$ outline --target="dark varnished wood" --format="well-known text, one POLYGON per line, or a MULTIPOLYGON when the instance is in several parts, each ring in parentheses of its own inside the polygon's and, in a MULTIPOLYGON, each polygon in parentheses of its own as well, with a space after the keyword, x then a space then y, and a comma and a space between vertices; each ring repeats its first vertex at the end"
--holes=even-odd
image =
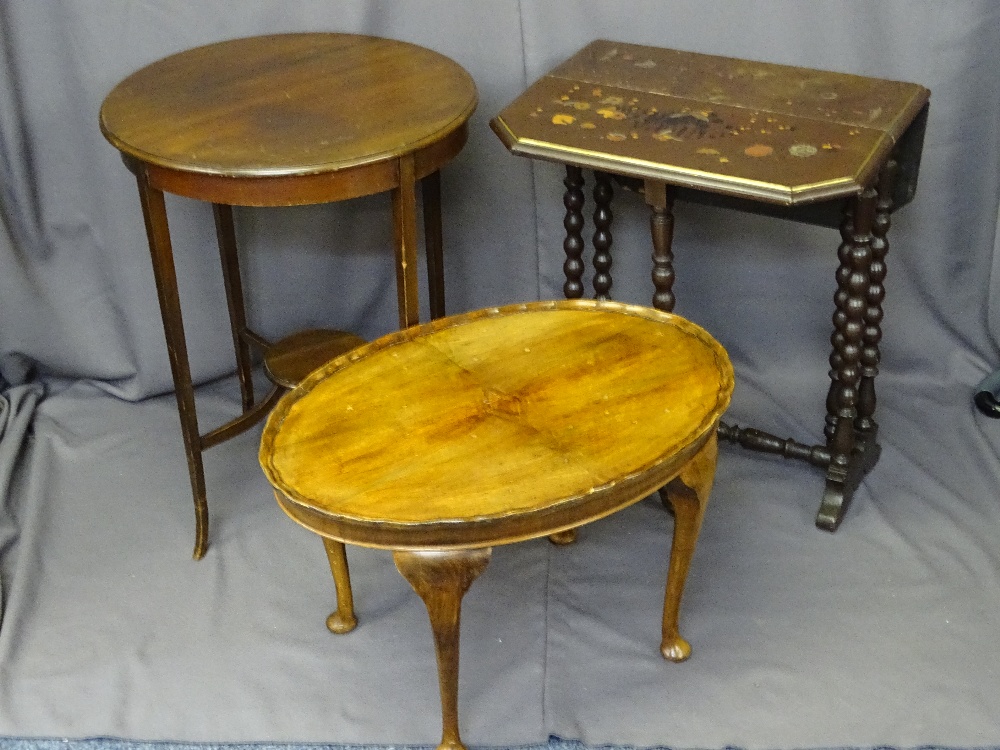
POLYGON ((855 421, 857 417, 858 389, 861 377, 861 354, 867 291, 877 194, 875 189, 867 188, 855 202, 851 238, 842 254, 842 262, 838 270, 838 290, 835 296, 834 333, 831 338, 834 352, 831 356, 834 378, 832 403, 836 417, 828 445, 831 455, 823 498, 817 517, 817 526, 833 531, 839 526, 851 496, 850 488, 858 480, 849 478, 858 473, 851 460, 856 446, 855 421))
POLYGON ((246 310, 243 298, 243 281, 240 275, 240 262, 239 251, 236 245, 236 229, 233 223, 233 207, 218 203, 212 203, 212 212, 215 217, 215 235, 219 245, 219 257, 222 262, 222 279, 226 289, 226 303, 229 309, 229 325, 233 338, 233 349, 236 356, 236 374, 240 382, 240 395, 243 401, 243 411, 248 412, 253 406, 254 399, 253 388, 253 361, 250 355, 250 346, 239 333, 247 328, 246 310))
MULTIPOLYGON (((857 201, 851 200, 845 205, 840 230, 841 239, 837 250, 838 266, 835 274, 836 288, 834 303, 835 312, 846 297, 846 292, 843 288, 850 271, 850 254, 853 244, 854 213, 857 201)), ((826 398, 826 412, 824 434, 828 445, 832 442, 838 418, 838 407, 837 398, 839 382, 837 374, 842 364, 841 350, 842 344, 842 336, 835 323, 831 341, 830 367, 829 376, 831 381, 826 398)))
POLYGON ((884 160, 928 102, 929 90, 915 84, 616 42, 596 40, 540 79, 492 120, 491 127, 513 153, 773 203, 790 205, 852 196, 873 180, 884 160))
POLYGON ((443 229, 441 215, 441 172, 435 171, 421 180, 421 189, 425 235, 425 249, 428 277, 430 318, 434 320, 445 316, 445 286, 443 252, 443 229))
POLYGON ((265 352, 265 369, 287 388, 326 359, 317 359, 325 350, 332 356, 351 348, 328 337, 318 344, 316 331, 273 344, 247 328, 232 206, 286 206, 325 203, 392 190, 400 325, 407 326, 419 322, 415 181, 423 180, 424 224, 432 318, 445 314, 439 169, 457 155, 467 140, 467 121, 477 105, 477 91, 469 74, 447 57, 415 45, 367 36, 319 33, 275 35, 232 40, 191 49, 155 62, 124 79, 104 98, 99 127, 139 182, 196 508, 196 559, 205 554, 208 540, 208 514, 201 451, 252 427, 277 399, 274 391, 256 405, 253 391, 251 345, 265 352), (212 202, 244 413, 200 438, 162 192, 212 202))
POLYGON ((647 180, 645 186, 645 199, 651 209, 650 226, 653 247, 651 276, 654 288, 652 303, 653 308, 672 313, 676 300, 672 289, 675 277, 672 248, 674 227, 673 204, 673 196, 668 186, 661 182, 647 180))
POLYGON ((754 451, 779 455, 785 458, 801 460, 826 470, 830 462, 830 451, 826 445, 806 445, 789 438, 784 439, 755 428, 720 423, 718 437, 754 451))
POLYGON ((460 738, 458 716, 458 676, 461 600, 472 583, 485 569, 492 555, 489 548, 468 550, 399 550, 392 553, 396 567, 425 603, 431 624, 435 644, 442 715, 442 738, 437 750, 465 750, 460 738))
MULTIPOLYGON (((106 97, 99 116, 103 134, 125 155, 162 173, 204 178, 190 183, 224 189, 225 182, 260 181, 273 191, 265 205, 283 205, 278 199, 317 203, 316 196, 296 196, 297 185, 310 185, 310 180, 268 183, 277 180, 343 172, 373 164, 384 164, 391 171, 399 155, 417 153, 441 144, 466 123, 478 100, 472 77, 451 60, 428 49, 398 41, 348 34, 309 33, 274 35, 231 40, 188 50, 153 63, 123 80, 106 97)), ((238 201, 191 195, 206 200, 232 204, 238 201)))
POLYGON ((354 334, 344 331, 325 329, 312 329, 298 332, 266 346, 264 358, 264 369, 270 380, 286 389, 292 389, 311 372, 328 361, 366 343, 364 339, 354 334))
POLYGON ((565 208, 564 225, 566 235, 563 246, 566 257, 563 268, 566 279, 563 291, 566 299, 577 299, 583 296, 584 288, 582 280, 584 269, 582 255, 584 250, 583 229, 585 222, 583 210, 585 198, 583 190, 584 180, 582 171, 579 167, 567 165, 564 183, 566 189, 563 200, 565 208))
POLYGON ((874 415, 876 408, 875 380, 878 374, 881 356, 879 346, 882 336, 881 324, 884 316, 883 305, 885 294, 884 284, 887 273, 886 257, 889 249, 887 234, 891 225, 891 212, 898 165, 895 159, 890 159, 883 169, 879 179, 876 212, 872 230, 871 257, 868 273, 868 286, 865 297, 866 305, 863 316, 864 326, 862 337, 861 378, 859 389, 858 416, 855 425, 862 438, 872 437, 877 430, 874 415))
POLYGON ((150 186, 142 172, 136 177, 152 262, 171 371, 173 379, 195 508, 196 530, 193 558, 201 559, 207 550, 209 521, 206 489, 194 393, 184 333, 183 322, 164 196, 162 192, 150 186))
POLYGON ((611 249, 613 241, 611 230, 613 216, 611 205, 614 193, 610 174, 598 171, 595 175, 595 183, 593 191, 595 206, 593 217, 595 231, 592 239, 595 252, 593 260, 594 268, 593 286, 595 299, 604 300, 609 299, 612 285, 611 269, 612 265, 611 249))
POLYGON ((202 451, 207 450, 212 447, 235 437, 245 432, 261 421, 274 406, 282 394, 284 389, 280 385, 275 385, 264 398, 257 402, 249 409, 237 417, 211 430, 200 437, 199 441, 202 451))
POLYGON ((213 210, 230 321, 235 356, 237 364, 237 374, 240 386, 243 411, 247 412, 253 407, 254 399, 251 352, 248 343, 239 335, 247 327, 244 298, 233 216, 232 207, 227 205, 213 204, 213 210))
MULTIPOLYGON (((579 167, 612 174, 622 184, 644 194, 651 208, 653 307, 670 312, 675 305, 672 245, 674 200, 689 201, 832 227, 843 221, 830 386, 827 392, 826 445, 809 445, 750 428, 722 424, 719 437, 751 449, 803 460, 828 469, 828 481, 817 525, 834 530, 857 481, 878 459, 875 388, 883 311, 886 241, 890 212, 912 200, 916 190, 930 91, 916 84, 600 40, 591 43, 536 82, 491 121, 492 129, 512 153, 565 164, 570 175, 579 167), (879 200, 865 269, 857 267, 862 249, 854 240, 854 200, 878 182, 879 200), (853 439, 840 425, 847 410, 853 414, 853 439), (854 286, 865 274, 867 287, 862 293, 854 286)), ((577 281, 586 270, 567 254, 565 296, 577 296, 577 281)), ((601 249, 605 239, 595 233, 595 292, 606 282, 598 265, 610 265, 610 254, 601 249)), ((567 222, 567 247, 577 248, 567 222)))
POLYGON ((397 294, 399 315, 399 324, 402 329, 419 323, 417 262, 416 205, 416 177, 412 156, 404 156, 399 159, 399 184, 392 192, 392 206, 397 294))

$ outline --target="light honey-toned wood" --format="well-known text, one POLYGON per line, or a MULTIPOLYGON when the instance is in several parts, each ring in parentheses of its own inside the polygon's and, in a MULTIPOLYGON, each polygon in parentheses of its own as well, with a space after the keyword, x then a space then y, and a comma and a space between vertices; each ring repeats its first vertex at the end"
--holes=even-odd
POLYGON ((784 204, 797 204, 856 194, 869 182, 894 145, 927 102, 930 91, 915 84, 601 40, 593 42, 531 86, 490 123, 496 133, 513 153, 736 196, 784 204))
POLYGON ((261 462, 283 508, 298 522, 326 536, 365 545, 395 548, 488 546, 557 532, 606 515, 665 485, 706 442, 730 399, 733 373, 724 349, 700 328, 676 316, 641 307, 578 300, 526 304, 456 316, 388 336, 326 364, 283 398, 269 419, 262 441, 261 462))
POLYGON ((668 575, 665 594, 662 625, 661 656, 670 661, 679 662, 687 660, 691 654, 691 646, 679 633, 679 611, 690 565, 692 559, 714 480, 718 451, 717 437, 713 434, 701 449, 671 482, 660 491, 663 500, 672 508, 675 520, 668 575))

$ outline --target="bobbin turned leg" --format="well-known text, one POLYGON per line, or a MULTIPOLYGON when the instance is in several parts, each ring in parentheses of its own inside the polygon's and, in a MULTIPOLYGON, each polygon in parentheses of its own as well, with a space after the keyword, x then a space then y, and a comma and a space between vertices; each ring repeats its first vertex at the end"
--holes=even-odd
POLYGON ((858 393, 861 376, 861 361, 864 325, 864 313, 866 309, 877 193, 874 188, 867 188, 853 202, 850 238, 842 243, 838 253, 841 262, 837 272, 838 289, 835 295, 834 332, 831 338, 833 349, 830 359, 832 384, 828 399, 828 426, 827 433, 830 456, 823 499, 816 520, 816 526, 834 532, 839 526, 861 474, 861 463, 855 453, 856 444, 855 421, 858 416, 858 393))
POLYGON ((563 247, 566 257, 563 268, 566 279, 563 291, 566 299, 576 299, 582 297, 584 289, 582 281, 584 270, 582 255, 584 248, 582 233, 585 221, 582 211, 585 200, 583 189, 584 181, 582 168, 566 165, 564 204, 566 211, 563 224, 566 231, 563 247))
POLYGON ((680 606, 690 565, 695 549, 714 479, 718 449, 717 440, 714 429, 707 442, 683 469, 679 475, 660 491, 662 500, 672 506, 675 518, 670 560, 663 611, 661 653, 665 659, 676 662, 684 661, 690 657, 692 646, 680 635, 678 625, 680 606))
POLYGON ((610 292, 612 285, 611 269, 613 260, 610 252, 613 240, 611 230, 613 216, 611 205, 614 193, 610 173, 595 171, 595 185, 593 191, 593 196, 596 204, 593 216, 595 231, 592 239, 595 252, 593 257, 594 269, 593 287, 595 299, 604 300, 610 299, 610 292))
POLYGON ((675 305, 675 296, 672 290, 675 277, 673 262, 672 246, 674 225, 673 206, 674 200, 667 184, 654 180, 645 180, 645 199, 651 210, 650 224, 653 247, 653 262, 652 279, 655 291, 652 300, 652 307, 667 312, 672 312, 675 305))
POLYGON ((874 418, 876 407, 875 380, 879 372, 880 354, 879 345, 882 337, 883 303, 885 296, 884 282, 887 274, 886 258, 889 248, 887 236, 891 223, 892 197, 898 165, 894 159, 889 159, 880 173, 871 245, 871 259, 868 271, 868 287, 866 293, 866 306, 863 317, 864 323, 862 338, 861 367, 861 380, 859 386, 858 413, 855 425, 859 447, 865 455, 865 472, 875 465, 880 451, 877 441, 878 426, 874 418))
POLYGON ((195 399, 187 350, 168 223, 163 192, 150 185, 145 172, 141 171, 137 175, 138 189, 145 223, 173 381, 174 385, 194 502, 196 521, 196 535, 193 556, 197 560, 203 557, 208 548, 209 519, 202 453, 202 442, 199 432, 195 404, 195 399))
POLYGON ((438 750, 466 750, 459 736, 458 707, 458 684, 460 611, 462 598, 475 579, 482 573, 490 560, 491 550, 487 548, 472 550, 399 550, 392 552, 396 567, 425 603, 429 615, 436 648, 442 715, 442 739, 438 750))
POLYGON ((334 579, 337 599, 337 609, 326 619, 326 627, 335 634, 343 634, 351 631, 358 625, 354 610, 352 591, 345 546, 342 542, 324 537, 323 541, 331 571, 334 579))

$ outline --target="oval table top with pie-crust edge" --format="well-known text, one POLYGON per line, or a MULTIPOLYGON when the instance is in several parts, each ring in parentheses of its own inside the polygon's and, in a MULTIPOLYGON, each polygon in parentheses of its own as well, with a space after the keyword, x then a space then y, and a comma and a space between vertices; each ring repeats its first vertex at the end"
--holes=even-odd
POLYGON ((206 200, 237 205, 290 205, 337 200, 389 189, 395 180, 392 161, 404 154, 417 153, 417 178, 434 171, 457 154, 465 140, 465 124, 477 106, 478 94, 471 76, 449 57, 413 44, 376 37, 335 33, 294 33, 234 39, 187 50, 155 62, 125 78, 105 97, 100 114, 101 133, 121 152, 132 170, 140 162, 160 189, 206 200), (327 177, 352 172, 351 184, 341 178, 335 185, 327 177))
POLYGON ((453 316, 388 335, 325 364, 282 398, 265 425, 259 460, 282 508, 296 521, 316 533, 348 543, 385 548, 474 548, 543 536, 603 517, 640 499, 671 481, 707 440, 730 401, 734 376, 726 351, 700 327, 680 317, 643 307, 600 301, 568 300, 507 306, 453 316))

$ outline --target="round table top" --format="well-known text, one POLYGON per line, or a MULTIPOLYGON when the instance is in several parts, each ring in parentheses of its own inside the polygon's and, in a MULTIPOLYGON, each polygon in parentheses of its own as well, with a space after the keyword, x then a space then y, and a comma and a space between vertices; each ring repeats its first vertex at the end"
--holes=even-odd
POLYGON ((334 33, 300 33, 235 39, 192 49, 161 59, 127 77, 108 94, 100 110, 102 134, 119 150, 138 161, 180 171, 232 177, 272 177, 324 173, 398 157, 436 142, 466 122, 478 103, 475 82, 463 68, 445 56, 412 44, 374 37, 334 33))
POLYGON ((282 398, 266 422, 259 459, 282 507, 295 521, 325 536, 367 546, 396 548, 489 546, 550 534, 612 513, 668 483, 710 437, 733 392, 733 372, 725 350, 702 329, 679 316, 621 303, 574 300, 523 304, 457 315, 391 334, 328 362, 282 398))

